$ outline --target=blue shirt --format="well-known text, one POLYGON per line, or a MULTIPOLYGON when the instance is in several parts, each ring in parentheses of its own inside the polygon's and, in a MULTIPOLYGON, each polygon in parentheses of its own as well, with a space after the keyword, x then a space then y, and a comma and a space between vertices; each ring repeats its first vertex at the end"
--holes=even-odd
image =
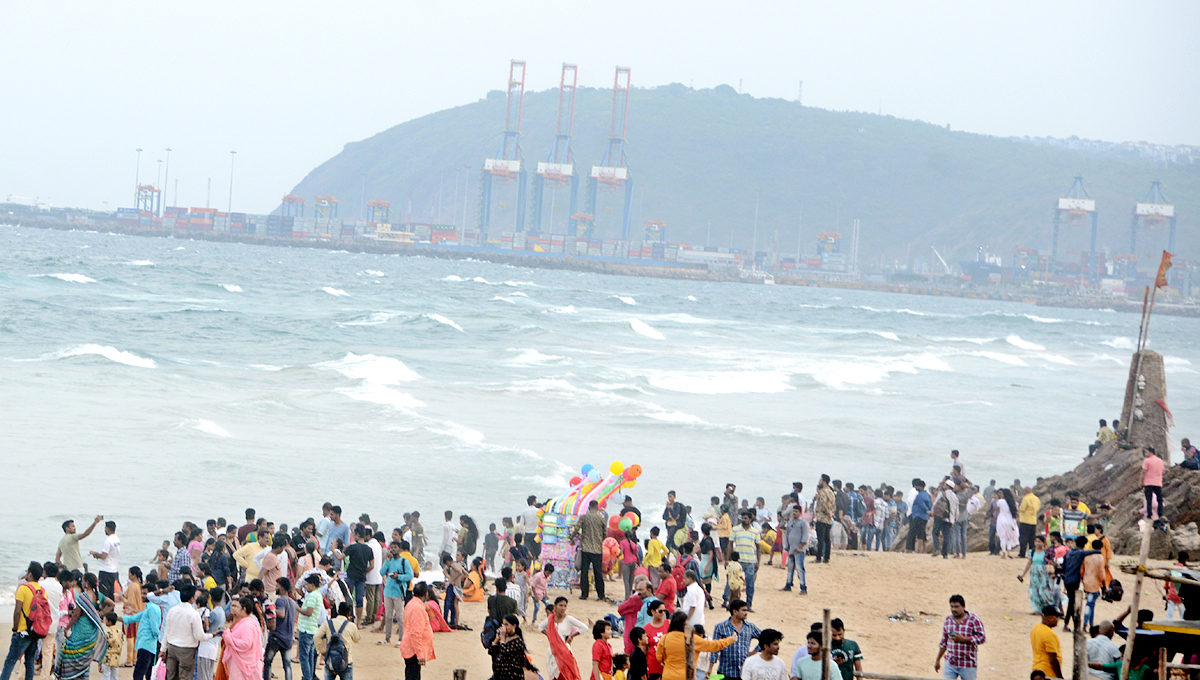
POLYGON ((158 642, 163 616, 160 606, 152 602, 147 602, 144 610, 133 615, 127 615, 123 617, 123 622, 127 625, 134 623, 139 623, 136 639, 135 649, 144 650, 154 654, 158 654, 158 642))
POLYGON ((932 500, 930 495, 926 490, 921 489, 915 498, 912 505, 912 517, 928 521, 932 507, 932 500))
POLYGON ((331 553, 334 542, 339 539, 342 541, 343 549, 350 545, 350 541, 349 524, 344 522, 339 526, 330 523, 327 533, 323 540, 323 552, 327 555, 331 553))
POLYGON ((729 619, 716 625, 713 632, 713 640, 719 640, 732 636, 737 636, 737 641, 724 649, 716 653, 719 661, 718 673, 727 677, 741 677, 742 668, 751 650, 751 642, 757 638, 761 631, 757 626, 748 621, 743 621, 740 633, 733 625, 729 619))
POLYGON ((404 597, 413 576, 411 564, 404 557, 388 559, 384 562, 381 572, 385 580, 384 597, 404 597), (388 576, 393 573, 398 575, 394 578, 388 576))

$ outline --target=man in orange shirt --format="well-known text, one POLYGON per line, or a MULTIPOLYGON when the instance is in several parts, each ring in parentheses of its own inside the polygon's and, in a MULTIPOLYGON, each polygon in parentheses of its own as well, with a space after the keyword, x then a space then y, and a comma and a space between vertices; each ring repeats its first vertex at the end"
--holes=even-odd
POLYGON ((1164 506, 1162 494, 1162 488, 1165 465, 1163 460, 1158 457, 1153 447, 1148 446, 1143 449, 1144 460, 1142 465, 1143 473, 1143 488, 1145 497, 1147 518, 1156 518, 1155 525, 1157 529, 1164 524, 1164 506), (1156 495, 1158 500, 1157 515, 1154 514, 1153 500, 1156 495))
MULTIPOLYGON (((1083 622, 1085 629, 1090 628, 1093 622, 1095 605, 1107 583, 1105 558, 1102 552, 1094 552, 1083 558, 1081 569, 1081 586, 1085 594, 1086 600, 1083 622)), ((1098 540, 1093 540, 1090 547, 1095 551, 1100 551, 1103 547, 1103 543, 1098 540)))
POLYGON ((404 614, 404 630, 400 645, 400 651, 405 663, 405 680, 419 680, 421 676, 421 669, 427 661, 435 659, 433 640, 433 632, 429 619, 426 603, 428 596, 428 585, 419 581, 412 589, 412 597, 405 607, 404 614))

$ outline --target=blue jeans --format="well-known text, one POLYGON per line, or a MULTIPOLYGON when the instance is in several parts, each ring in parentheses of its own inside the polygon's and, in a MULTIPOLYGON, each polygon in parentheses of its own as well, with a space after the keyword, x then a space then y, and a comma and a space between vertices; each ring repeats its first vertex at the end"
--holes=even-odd
POLYGON ((314 635, 311 633, 299 632, 298 636, 299 650, 299 658, 301 669, 302 680, 314 680, 314 670, 316 666, 316 652, 314 644, 314 635))
POLYGON ((872 525, 862 525, 859 527, 860 541, 860 550, 868 551, 872 549, 872 545, 875 527, 872 525))
POLYGON ((943 668, 942 674, 943 680, 976 680, 977 676, 977 668, 973 667, 961 667, 952 665, 947 663, 943 668))
POLYGON ((968 521, 960 521, 954 523, 952 527, 952 552, 965 555, 966 551, 966 541, 968 521))
POLYGON ((285 649, 281 645, 276 639, 269 639, 264 652, 264 670, 263 674, 264 680, 271 680, 272 674, 271 668, 277 654, 281 656, 283 664, 284 676, 285 680, 292 680, 293 673, 292 672, 290 654, 290 647, 285 649))
POLYGON ((459 587, 449 584, 447 585, 443 605, 443 615, 448 625, 453 626, 458 625, 458 620, 455 611, 454 603, 458 598, 459 587))
POLYGON ((364 602, 366 587, 365 580, 358 580, 347 578, 347 585, 353 597, 355 607, 360 608, 364 607, 364 602))
POLYGON ((785 587, 790 588, 793 586, 793 574, 798 571, 799 575, 799 584, 801 592, 807 592, 806 583, 805 560, 805 555, 802 547, 800 550, 789 553, 788 556, 787 577, 785 587))
POLYGON ((539 610, 551 608, 551 603, 548 597, 543 597, 540 602, 534 601, 532 621, 536 623, 539 610))
POLYGON ((0 680, 9 680, 18 660, 23 657, 24 661, 26 680, 34 680, 34 666, 38 640, 25 633, 14 633, 11 638, 9 651, 5 660, 0 680))
POLYGON ((325 680, 333 680, 338 677, 342 680, 353 680, 353 665, 351 664, 344 670, 340 674, 330 669, 326 665, 325 676, 325 680))
POLYGON ((1090 627, 1093 622, 1095 605, 1101 593, 1099 591, 1092 593, 1085 593, 1086 597, 1084 616, 1084 624, 1085 629, 1090 627))
POLYGON ((746 601, 749 607, 752 609, 755 590, 755 585, 757 565, 755 562, 741 562, 745 575, 745 579, 746 585, 745 589, 746 601))

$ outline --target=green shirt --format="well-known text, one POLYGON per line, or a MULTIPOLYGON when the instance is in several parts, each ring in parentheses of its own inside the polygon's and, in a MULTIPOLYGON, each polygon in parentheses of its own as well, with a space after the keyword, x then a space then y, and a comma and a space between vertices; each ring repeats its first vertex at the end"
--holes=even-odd
POLYGON ((316 634, 318 627, 320 618, 323 608, 322 596, 319 590, 314 590, 306 594, 302 602, 301 609, 307 609, 311 608, 312 612, 307 616, 300 614, 298 621, 298 628, 299 632, 311 634, 316 634))
POLYGON ((78 534, 65 534, 58 545, 58 550, 61 555, 61 563, 68 569, 82 571, 83 567, 80 551, 78 534))
POLYGON ((842 642, 840 646, 831 650, 831 658, 838 666, 843 680, 854 680, 854 664, 856 660, 861 660, 863 657, 860 647, 855 641, 846 639, 842 642))

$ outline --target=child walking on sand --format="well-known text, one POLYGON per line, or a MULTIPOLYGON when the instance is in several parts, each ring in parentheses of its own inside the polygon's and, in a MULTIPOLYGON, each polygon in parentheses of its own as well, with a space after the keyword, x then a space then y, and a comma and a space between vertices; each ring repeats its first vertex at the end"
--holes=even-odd
POLYGON ((115 612, 108 612, 104 618, 104 633, 108 647, 104 657, 101 661, 101 680, 118 680, 118 668, 121 664, 121 654, 123 641, 125 636, 115 612))
POLYGON ((745 573, 739 561, 739 555, 736 551, 732 551, 729 556, 729 560, 726 567, 726 578, 730 593, 730 601, 737 600, 742 598, 742 591, 745 586, 745 573))

